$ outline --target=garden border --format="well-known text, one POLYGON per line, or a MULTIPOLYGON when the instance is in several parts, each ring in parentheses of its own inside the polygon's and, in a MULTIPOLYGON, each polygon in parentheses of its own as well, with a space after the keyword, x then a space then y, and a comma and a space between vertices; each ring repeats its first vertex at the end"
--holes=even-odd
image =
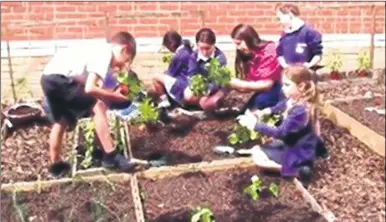
POLYGON ((322 112, 336 125, 347 129, 350 133, 353 136, 368 147, 370 150, 383 157, 385 157, 385 138, 347 114, 332 104, 334 101, 328 102, 330 103, 325 103, 320 107, 322 112))

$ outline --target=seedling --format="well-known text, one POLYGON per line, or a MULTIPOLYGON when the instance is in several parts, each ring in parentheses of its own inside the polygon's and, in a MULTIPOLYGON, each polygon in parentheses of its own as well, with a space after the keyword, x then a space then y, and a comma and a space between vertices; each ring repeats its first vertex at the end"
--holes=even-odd
MULTIPOLYGON (((249 141, 253 141, 261 139, 263 135, 253 130, 248 129, 247 127, 241 126, 241 125, 237 123, 234 128, 232 133, 228 136, 228 141, 231 145, 240 144, 244 144, 248 142, 249 141)), ((275 126, 275 125, 280 119, 280 115, 275 115, 271 116, 263 116, 260 120, 270 126, 275 126)))
POLYGON ((263 185, 263 181, 256 175, 253 175, 251 179, 251 184, 247 187, 244 189, 244 193, 248 194, 252 200, 258 200, 262 191, 268 188, 268 189, 273 196, 278 197, 279 195, 279 189, 278 185, 274 183, 270 183, 269 187, 267 187, 263 185))
POLYGON ((369 72, 371 68, 371 64, 370 57, 366 51, 362 50, 358 55, 357 62, 358 62, 358 66, 357 75, 360 76, 366 76, 369 72))
POLYGON ((83 133, 85 141, 84 140, 85 154, 83 161, 81 162, 81 166, 83 166, 85 168, 87 168, 91 166, 92 162, 92 155, 94 151, 94 147, 95 131, 95 125, 93 121, 89 121, 82 127, 84 132, 85 133, 83 133))
POLYGON ((333 52, 329 58, 327 62, 327 66, 330 70, 330 78, 334 80, 339 80, 341 79, 341 75, 340 73, 343 65, 341 56, 336 52, 333 52))
POLYGON ((244 193, 248 194, 251 198, 253 200, 258 200, 260 196, 260 194, 263 188, 262 186, 262 182, 258 176, 254 175, 251 179, 251 184, 247 187, 244 189, 244 193))
POLYGON ((125 95, 127 95, 128 100, 132 101, 136 99, 139 95, 143 88, 141 83, 137 77, 133 74, 128 72, 119 72, 117 75, 117 81, 119 82, 119 86, 118 86, 121 90, 121 92, 125 95))
POLYGON ((233 76, 231 71, 227 68, 225 67, 221 67, 221 65, 218 59, 216 58, 212 58, 209 63, 205 64, 207 65, 205 66, 208 72, 208 77, 209 81, 221 87, 224 87, 228 85, 232 77, 233 76))
POLYGON ((191 218, 191 222, 215 222, 214 214, 212 212, 209 208, 204 208, 198 207, 193 213, 192 217, 191 218))
POLYGON ((170 65, 170 64, 172 60, 173 54, 171 53, 165 53, 162 57, 162 62, 165 64, 170 65))
POLYGON ((158 122, 159 114, 154 104, 151 100, 151 98, 147 97, 139 104, 138 108, 140 113, 138 117, 136 118, 135 122, 139 124, 147 124, 149 123, 154 124, 158 122))
POLYGON ((280 196, 279 195, 279 188, 277 184, 273 183, 272 182, 269 186, 269 189, 272 194, 276 197, 280 196))
POLYGON ((189 78, 190 83, 189 86, 194 96, 199 97, 206 95, 208 92, 209 87, 208 86, 208 81, 203 75, 199 74, 195 74, 189 78))

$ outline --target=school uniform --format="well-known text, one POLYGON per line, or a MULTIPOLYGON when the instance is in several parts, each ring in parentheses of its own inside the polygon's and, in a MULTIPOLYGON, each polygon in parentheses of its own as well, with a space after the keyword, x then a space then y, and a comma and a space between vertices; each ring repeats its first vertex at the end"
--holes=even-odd
MULTIPOLYGON (((321 139, 314 131, 313 126, 309 120, 306 106, 303 104, 297 104, 289 110, 287 115, 278 127, 272 127, 260 122, 256 124, 254 130, 268 136, 272 137, 276 139, 273 143, 267 144, 262 146, 262 150, 269 158, 282 166, 281 173, 284 176, 296 176, 300 167, 312 164, 318 154, 318 150, 320 150, 323 143, 321 139)), ((287 100, 283 100, 274 107, 271 108, 272 114, 281 113, 287 108, 287 100)))
MULTIPOLYGON (((208 77, 209 74, 205 66, 208 62, 209 63, 212 58, 216 58, 219 62, 221 67, 225 67, 227 64, 227 60, 225 55, 220 49, 216 47, 214 51, 210 57, 206 57, 199 52, 198 50, 192 53, 190 57, 189 62, 188 75, 191 76, 195 74, 200 74, 204 76, 204 77, 208 77)), ((209 94, 211 94, 216 91, 219 90, 219 87, 212 83, 210 83, 209 86, 209 94)))
POLYGON ((322 35, 317 31, 310 26, 306 24, 302 21, 299 21, 292 30, 285 30, 280 39, 279 44, 277 48, 277 56, 282 56, 288 64, 302 64, 311 61, 314 56, 318 55, 322 55, 323 46, 322 45, 322 35))
POLYGON ((262 109, 276 105, 282 97, 281 85, 281 71, 282 69, 277 59, 276 52, 276 46, 274 42, 269 42, 260 49, 256 50, 252 52, 252 57, 248 63, 248 69, 246 73, 245 80, 249 81, 272 80, 274 83, 272 87, 268 90, 263 92, 257 92, 247 104, 247 108, 252 109, 262 109))
POLYGON ((112 53, 111 46, 106 43, 101 44, 92 44, 79 47, 71 47, 58 52, 51 60, 43 71, 41 78, 41 85, 45 97, 43 107, 51 121, 56 122, 63 120, 69 124, 70 128, 76 125, 77 119, 88 116, 90 112, 97 100, 95 97, 86 94, 84 88, 89 73, 95 73, 102 79, 104 79, 109 70, 112 53))
POLYGON ((184 90, 189 86, 188 79, 188 74, 187 76, 188 70, 189 60, 191 53, 191 49, 183 45, 179 46, 176 51, 176 52, 172 59, 171 63, 165 73, 168 76, 164 78, 164 85, 167 93, 173 100, 182 105, 184 100, 184 90))

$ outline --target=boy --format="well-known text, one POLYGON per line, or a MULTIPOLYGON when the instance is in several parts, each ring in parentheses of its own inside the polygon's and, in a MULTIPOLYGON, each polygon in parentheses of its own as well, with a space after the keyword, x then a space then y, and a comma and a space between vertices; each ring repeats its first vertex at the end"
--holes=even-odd
POLYGON ((304 23, 304 21, 299 18, 300 14, 299 8, 295 5, 291 4, 279 4, 275 8, 276 14, 280 22, 284 27, 284 31, 279 41, 279 44, 277 48, 277 53, 280 64, 283 68, 287 68, 290 64, 302 64, 308 68, 314 69, 321 60, 323 47, 322 44, 322 35, 310 26, 304 23))
POLYGON ((62 176, 68 172, 70 168, 69 164, 61 160, 60 155, 60 151, 63 137, 65 130, 70 131, 74 129, 77 123, 77 119, 92 115, 96 128, 96 132, 105 153, 102 161, 104 167, 111 169, 117 169, 123 171, 127 171, 133 168, 135 165, 123 156, 117 153, 113 145, 113 141, 110 135, 106 110, 106 105, 101 101, 104 100, 118 102, 127 102, 127 98, 119 91, 114 92, 104 89, 99 86, 101 81, 104 81, 105 77, 109 70, 122 69, 127 62, 131 62, 134 58, 136 54, 136 43, 134 37, 130 34, 126 32, 119 32, 112 37, 110 42, 89 47, 85 46, 67 49, 56 54, 44 70, 41 79, 41 83, 46 102, 43 106, 48 117, 52 120, 53 124, 49 139, 50 164, 49 171, 55 177, 62 176))

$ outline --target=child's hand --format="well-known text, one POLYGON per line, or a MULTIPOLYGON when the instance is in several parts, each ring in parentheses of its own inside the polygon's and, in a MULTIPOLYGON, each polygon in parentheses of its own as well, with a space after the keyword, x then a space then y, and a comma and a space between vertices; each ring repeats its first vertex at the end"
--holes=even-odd
POLYGON ((254 130, 254 128, 257 123, 257 118, 255 116, 246 114, 245 115, 241 115, 237 117, 238 122, 240 125, 245 127, 251 130, 254 130))
POLYGON ((272 114, 271 110, 270 108, 266 108, 262 110, 257 110, 252 113, 255 115, 260 119, 264 116, 268 116, 272 114))

